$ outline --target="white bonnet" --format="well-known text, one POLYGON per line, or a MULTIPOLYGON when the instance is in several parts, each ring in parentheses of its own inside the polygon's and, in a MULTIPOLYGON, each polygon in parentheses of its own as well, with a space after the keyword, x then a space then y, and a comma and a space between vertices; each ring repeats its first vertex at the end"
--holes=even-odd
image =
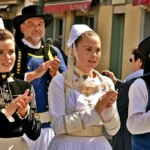
POLYGON ((93 31, 91 28, 84 24, 76 24, 78 25, 73 25, 71 30, 70 33, 69 39, 67 43, 67 45, 69 48, 80 35, 81 37, 81 34, 86 32, 87 31, 93 31))
POLYGON ((2 17, 0 17, 0 29, 5 29, 2 17))

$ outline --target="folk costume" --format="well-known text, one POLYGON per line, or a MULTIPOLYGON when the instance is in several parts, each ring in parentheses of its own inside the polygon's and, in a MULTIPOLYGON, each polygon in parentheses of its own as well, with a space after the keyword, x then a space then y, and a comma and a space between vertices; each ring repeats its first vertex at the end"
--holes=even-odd
POLYGON ((116 134, 120 126, 119 116, 116 107, 116 103, 114 103, 112 107, 104 110, 101 117, 94 108, 98 100, 104 93, 110 89, 114 89, 114 86, 111 80, 107 77, 103 76, 93 69, 88 73, 84 73, 80 70, 74 66, 74 56, 70 53, 72 53, 72 44, 74 48, 74 54, 76 55, 76 59, 78 59, 77 53, 75 47, 74 41, 83 33, 87 31, 92 31, 89 27, 85 25, 73 25, 68 43, 69 50, 68 55, 68 69, 66 73, 55 76, 52 80, 50 84, 48 95, 49 95, 49 105, 51 113, 52 121, 52 128, 54 129, 56 136, 52 140, 49 146, 48 150, 88 150, 106 150, 104 149, 110 150, 112 149, 108 141, 103 135, 102 126, 104 126, 105 130, 111 135, 116 134), (95 78, 90 78, 88 75, 92 73, 95 74, 95 78))
POLYGON ((131 85, 135 80, 143 75, 144 70, 142 69, 140 69, 129 75, 127 77, 123 84, 119 87, 118 92, 117 103, 117 107, 120 118, 121 124, 121 126, 119 130, 115 136, 113 138, 113 150, 132 150, 131 141, 131 134, 128 130, 126 124, 128 116, 129 97, 128 95, 129 91, 129 89, 131 85))
MULTIPOLYGON (((32 48, 28 46, 28 42, 24 39, 23 40, 17 41, 17 47, 16 55, 18 59, 16 60, 15 69, 14 67, 16 73, 13 75, 18 78, 24 79, 25 74, 26 72, 30 72, 37 69, 44 61, 49 60, 48 55, 44 57, 43 51, 47 49, 48 48, 43 49, 42 45, 39 44, 40 48, 38 49, 32 48)), ((42 120, 44 118, 41 118, 42 125, 42 128, 49 128, 50 126, 50 121, 48 109, 47 90, 47 88, 51 80, 51 75, 50 77, 49 72, 46 72, 42 77, 35 80, 30 83, 33 85, 36 95, 36 101, 37 109, 37 113, 47 113, 45 119, 47 120, 42 120)), ((51 57, 55 56, 57 55, 55 51, 52 48, 51 51, 53 50, 53 54, 51 57)), ((49 53, 44 52, 47 54, 49 53)))
MULTIPOLYGON (((28 72, 35 70, 45 61, 49 60, 53 60, 53 56, 57 56, 57 53, 52 46, 48 45, 49 46, 45 46, 43 41, 35 46, 32 46, 29 42, 24 39, 19 27, 26 19, 34 17, 40 17, 44 19, 45 23, 45 27, 46 27, 52 22, 54 17, 50 14, 45 15, 43 11, 43 7, 42 6, 34 5, 33 5, 25 7, 22 11, 22 15, 18 16, 14 19, 14 27, 16 30, 16 35, 15 37, 17 46, 16 47, 16 55, 17 60, 14 69, 14 76, 20 78, 24 79, 25 77, 25 73, 28 72)), ((37 114, 42 124, 42 128, 40 136, 36 142, 29 140, 25 135, 24 137, 26 140, 31 150, 47 150, 47 148, 51 139, 53 138, 54 134, 53 130, 51 129, 49 108, 48 107, 48 100, 47 93, 49 84, 51 80, 51 76, 50 76, 48 71, 40 78, 36 79, 33 81, 31 83, 35 89, 36 97, 37 114)), ((62 61, 60 65, 61 71, 62 72, 66 70, 66 68, 62 66, 62 61)))
POLYGON ((24 81, 14 78, 10 76, 10 73, 0 73, 0 123, 0 141, 1 149, 6 150, 10 149, 13 150, 21 150, 19 149, 25 150, 29 150, 29 149, 26 143, 22 137, 25 133, 29 139, 35 140, 40 136, 41 126, 41 124, 39 120, 35 116, 36 107, 35 104, 35 97, 32 99, 29 107, 27 115, 23 118, 16 112, 11 116, 5 111, 5 107, 15 98, 20 95, 24 94, 24 93, 26 89, 30 89, 30 92, 34 92, 33 89, 30 84, 24 81))
POLYGON ((150 37, 148 37, 139 44, 138 48, 138 52, 146 59, 144 69, 144 75, 135 81, 131 86, 129 90, 129 107, 128 114, 127 127, 130 132, 131 132, 132 136, 132 150, 149 150, 150 148, 150 141, 149 143, 150 137, 150 129, 149 125, 150 121, 150 117, 149 113, 150 109, 150 67, 150 48, 149 50, 150 44, 150 37))

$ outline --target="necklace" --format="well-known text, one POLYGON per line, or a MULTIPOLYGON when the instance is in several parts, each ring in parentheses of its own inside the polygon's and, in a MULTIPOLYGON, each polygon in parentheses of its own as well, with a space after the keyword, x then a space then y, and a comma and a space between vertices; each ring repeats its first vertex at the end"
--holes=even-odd
POLYGON ((91 102, 94 100, 89 98, 90 97, 85 97, 84 100, 88 102, 88 105, 91 109, 93 105, 91 102))
POLYGON ((3 82, 0 86, 0 107, 4 108, 10 103, 12 99, 12 95, 9 84, 8 79, 10 78, 8 78, 4 81, 3 82))

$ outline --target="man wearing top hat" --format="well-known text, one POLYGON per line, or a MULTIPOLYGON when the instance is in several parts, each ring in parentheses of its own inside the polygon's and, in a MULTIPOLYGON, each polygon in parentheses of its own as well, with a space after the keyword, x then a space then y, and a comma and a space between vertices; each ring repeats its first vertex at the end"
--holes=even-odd
POLYGON ((148 37, 140 43, 137 49, 137 50, 145 59, 144 71, 144 75, 138 79, 134 81, 129 90, 129 106, 127 123, 127 127, 130 132, 131 132, 132 136, 132 150, 149 150, 150 148, 150 37, 148 37))
POLYGON ((26 137, 25 138, 31 150, 47 150, 49 143, 55 134, 51 128, 49 110, 48 105, 48 99, 47 94, 48 86, 52 78, 57 74, 66 70, 66 67, 63 60, 61 62, 57 57, 58 52, 51 46, 45 46, 42 39, 45 33, 45 29, 54 19, 53 15, 49 14, 44 14, 43 7, 38 5, 31 5, 26 7, 22 11, 22 15, 18 16, 13 19, 13 25, 16 30, 15 38, 16 42, 16 56, 17 60, 14 69, 14 76, 18 78, 24 79, 31 83, 35 90, 36 95, 37 115, 40 118, 42 125, 41 135, 35 142, 30 140, 26 137), (59 68, 59 73, 58 71, 59 68))

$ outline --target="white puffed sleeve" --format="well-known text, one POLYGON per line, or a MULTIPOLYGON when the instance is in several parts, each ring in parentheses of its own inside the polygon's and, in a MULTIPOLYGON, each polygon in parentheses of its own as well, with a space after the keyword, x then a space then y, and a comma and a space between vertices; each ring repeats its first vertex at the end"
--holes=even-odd
POLYGON ((106 130, 110 135, 115 135, 118 131, 120 128, 120 120, 118 112, 116 106, 116 101, 112 106, 111 108, 106 108, 102 113, 103 123, 106 130))
MULTIPOLYGON (((113 103, 112 107, 108 108, 104 108, 106 109, 102 112, 101 116, 102 114, 103 122, 104 126, 107 132, 111 135, 115 135, 118 131, 120 128, 120 119, 117 108, 116 103, 117 102, 113 103)), ((111 79, 105 76, 103 76, 104 80, 106 80, 108 83, 110 87, 110 89, 114 90, 114 85, 111 79)))
POLYGON ((128 112, 127 127, 129 131, 133 134, 140 134, 149 133, 150 131, 150 110, 146 111, 146 110, 148 103, 148 94, 146 85, 144 80, 140 79, 137 79, 131 86, 129 90, 129 108, 128 112))

